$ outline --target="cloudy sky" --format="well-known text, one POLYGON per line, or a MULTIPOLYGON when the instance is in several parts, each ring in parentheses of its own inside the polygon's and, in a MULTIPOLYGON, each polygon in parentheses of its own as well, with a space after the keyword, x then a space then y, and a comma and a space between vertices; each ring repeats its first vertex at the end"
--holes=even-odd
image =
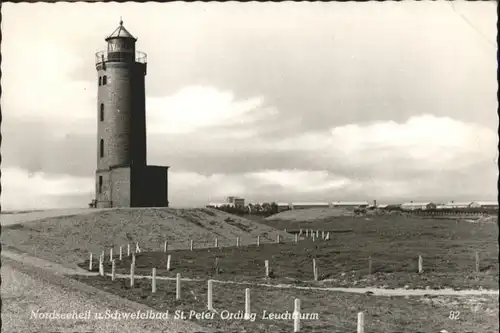
POLYGON ((496 10, 494 2, 276 3, 173 3, 85 4, 3 4, 2 9, 2 202, 3 210, 86 206, 93 197, 96 161, 97 105, 97 78, 93 53, 106 48, 104 38, 116 28, 122 15, 125 27, 138 38, 137 48, 148 54, 147 96, 148 164, 170 166, 170 201, 173 206, 195 206, 224 199, 227 195, 241 195, 249 200, 303 201, 370 200, 385 202, 409 200, 496 200, 497 150, 496 10))

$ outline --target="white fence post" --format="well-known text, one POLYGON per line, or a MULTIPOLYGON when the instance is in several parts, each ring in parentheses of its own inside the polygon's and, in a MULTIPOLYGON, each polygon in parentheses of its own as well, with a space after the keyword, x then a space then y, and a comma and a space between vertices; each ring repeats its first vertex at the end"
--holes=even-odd
POLYGON ((330 240, 330 232, 328 232, 327 231, 326 240, 330 240))
POLYGON ((364 333, 364 314, 363 312, 359 312, 358 314, 357 329, 357 333, 364 333))
POLYGON ((127 244, 127 257, 130 257, 130 244, 127 244))
POLYGON ((260 236, 257 236, 257 246, 260 246, 260 236))
POLYGON ((315 242, 315 235, 313 232, 312 237, 312 241, 315 242))
POLYGON ((218 248, 218 239, 216 236, 215 241, 215 248, 218 248))
POLYGON ((193 240, 190 240, 190 251, 193 251, 193 240))
POLYGON ((280 235, 278 234, 276 238, 276 243, 278 243, 279 245, 280 241, 280 235))
POLYGON ((423 260, 422 256, 419 255, 418 260, 418 273, 422 273, 423 271, 423 260))
POLYGON ((245 308, 244 319, 249 319, 250 317, 250 288, 246 288, 245 291, 245 308))
POLYGON ((139 253, 141 252, 141 250, 139 246, 137 241, 136 244, 136 251, 134 252, 139 253))
POLYGON ((111 280, 114 281, 115 279, 116 269, 115 264, 115 260, 112 260, 112 265, 111 280))
POLYGON ((294 332, 300 332, 300 299, 295 299, 294 304, 294 311, 293 315, 294 323, 294 332))
POLYGON ((213 296, 212 292, 213 282, 212 280, 208 280, 207 298, 207 307, 209 311, 213 311, 213 296))
POLYGON ((152 268, 152 293, 156 293, 156 268, 152 268))
POLYGON ((303 232, 302 233, 302 228, 300 228, 299 235, 301 236, 303 232))
POLYGON ((171 265, 171 257, 170 253, 167 257, 167 271, 170 271, 171 265))
POLYGON ((295 243, 299 242, 298 241, 298 235, 299 234, 295 233, 295 243))
POLYGON ((265 260, 265 272, 266 278, 269 278, 270 269, 269 266, 269 260, 265 260))
POLYGON ((103 265, 104 257, 101 253, 101 256, 99 258, 99 272, 100 276, 104 276, 104 267, 103 265))
POLYGON ((133 287, 134 285, 134 281, 135 267, 135 263, 134 260, 131 264, 130 269, 130 287, 133 287))
POLYGON ((318 270, 316 262, 316 259, 312 259, 313 263, 313 267, 314 281, 318 281, 318 270))
POLYGON ((109 255, 109 261, 111 262, 113 259, 113 248, 110 248, 109 255))
POLYGON ((239 247, 240 243, 240 238, 238 237, 236 237, 236 246, 239 247))
POLYGON ((122 246, 120 246, 119 249, 119 259, 121 262, 122 258, 122 254, 123 250, 122 252, 122 246))
POLYGON ((476 251, 475 254, 475 267, 476 273, 479 273, 480 271, 480 267, 479 252, 476 251))
POLYGON ((93 257, 92 252, 90 252, 89 267, 89 271, 92 271, 93 267, 93 257))
POLYGON ((164 244, 164 252, 166 253, 168 249, 168 241, 165 241, 164 244))
POLYGON ((181 277, 180 273, 177 273, 176 278, 176 300, 180 300, 181 298, 181 277))
POLYGON ((322 231, 322 239, 325 240, 325 233, 326 232, 322 231))

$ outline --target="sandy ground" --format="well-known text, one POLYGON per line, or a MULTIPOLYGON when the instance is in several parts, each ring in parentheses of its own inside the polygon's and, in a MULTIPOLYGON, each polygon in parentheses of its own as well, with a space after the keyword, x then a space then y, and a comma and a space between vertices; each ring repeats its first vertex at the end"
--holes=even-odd
POLYGON ((190 332, 210 332, 191 322, 169 319, 95 319, 96 314, 106 315, 106 310, 110 314, 118 312, 136 313, 140 311, 147 314, 147 310, 157 312, 144 305, 129 301, 61 276, 57 276, 40 269, 28 266, 4 257, 2 261, 1 273, 2 279, 1 289, 2 301, 2 332, 54 332, 59 331, 70 332, 137 332, 152 333, 163 332, 167 333, 190 332), (44 319, 36 318, 36 313, 83 313, 81 319, 44 319))

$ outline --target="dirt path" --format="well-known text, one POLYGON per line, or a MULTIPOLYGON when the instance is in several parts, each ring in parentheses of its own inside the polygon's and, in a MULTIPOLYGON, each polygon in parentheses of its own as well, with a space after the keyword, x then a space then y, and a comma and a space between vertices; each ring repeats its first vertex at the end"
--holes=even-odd
MULTIPOLYGON (((463 290, 443 289, 435 290, 431 289, 427 290, 423 289, 394 289, 372 288, 368 287, 360 288, 320 287, 311 287, 299 286, 288 284, 270 284, 247 282, 241 282, 217 280, 213 279, 214 283, 226 284, 249 285, 274 288, 287 289, 314 290, 353 293, 359 293, 363 294, 369 292, 373 293, 374 296, 422 296, 426 295, 447 296, 466 296, 489 295, 499 295, 499 290, 463 290)), ((189 281, 202 282, 208 280, 202 279, 180 278, 184 281, 189 281)), ((129 275, 125 274, 115 274, 115 278, 125 279, 129 279, 129 275)), ((157 280, 175 280, 177 278, 156 276, 157 280)), ((135 275, 135 279, 151 279, 151 276, 135 275)), ((106 276, 112 276, 108 273, 105 273, 106 276)))
POLYGON ((10 259, 3 255, 1 271, 2 281, 1 287, 2 301, 2 332, 75 332, 102 332, 147 333, 212 332, 192 322, 172 319, 172 315, 167 319, 111 319, 96 319, 96 314, 104 315, 118 313, 157 313, 157 311, 142 304, 136 303, 57 274, 52 270, 47 270, 10 259), (82 318, 58 319, 42 319, 36 317, 39 313, 52 315, 57 314, 82 314, 82 318))

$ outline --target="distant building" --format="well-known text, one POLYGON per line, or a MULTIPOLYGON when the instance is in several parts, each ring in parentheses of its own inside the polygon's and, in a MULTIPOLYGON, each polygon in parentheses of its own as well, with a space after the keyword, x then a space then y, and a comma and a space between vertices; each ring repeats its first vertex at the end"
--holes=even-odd
POLYGON ((290 210, 292 208, 290 203, 288 203, 278 202, 277 204, 278 208, 278 212, 287 211, 285 210, 290 210))
POLYGON ((297 202, 292 204, 293 209, 299 209, 318 208, 329 208, 330 206, 331 205, 327 202, 297 202))
POLYGON ((473 202, 456 202, 452 201, 450 202, 449 202, 444 205, 444 209, 463 209, 470 208, 472 203, 473 202))
POLYGON ((427 210, 436 209, 436 204, 435 204, 431 202, 409 202, 401 204, 401 208, 403 210, 409 211, 414 210, 427 210))
POLYGON ((230 207, 235 207, 234 203, 229 203, 225 202, 219 203, 212 203, 214 202, 210 203, 205 207, 209 208, 213 208, 230 207))
POLYGON ((387 209, 389 205, 387 204, 380 204, 375 207, 378 209, 387 209))
POLYGON ((352 208, 365 208, 369 206, 369 203, 365 201, 355 202, 346 202, 336 201, 338 202, 333 202, 331 203, 332 207, 352 208))
POLYGON ((473 208, 494 209, 499 209, 499 205, 498 202, 492 201, 475 201, 471 203, 470 207, 473 208))
POLYGON ((234 202, 233 202, 235 206, 235 207, 240 208, 244 208, 245 206, 245 199, 243 198, 234 198, 234 202))

